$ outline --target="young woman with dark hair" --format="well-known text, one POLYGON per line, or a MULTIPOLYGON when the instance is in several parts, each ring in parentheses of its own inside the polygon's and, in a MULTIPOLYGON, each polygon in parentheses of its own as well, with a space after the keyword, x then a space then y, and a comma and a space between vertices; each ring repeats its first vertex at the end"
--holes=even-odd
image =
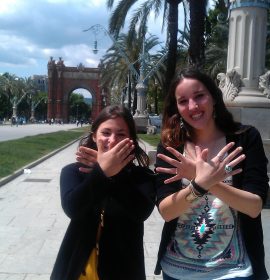
POLYGON ((263 234, 260 214, 268 192, 267 160, 260 135, 256 128, 235 122, 224 104, 221 91, 210 77, 196 70, 188 69, 181 72, 172 84, 165 103, 161 139, 157 152, 156 170, 158 174, 156 183, 157 193, 157 205, 162 216, 165 220, 155 273, 159 274, 162 270, 164 280, 197 280, 224 279, 261 280, 268 279, 264 261, 264 255, 263 234))
POLYGON ((77 156, 77 163, 69 164, 62 169, 60 180, 61 200, 64 211, 71 220, 58 254, 50 280, 93 280, 88 274, 89 257, 96 244, 96 239, 101 212, 104 211, 101 235, 99 239, 98 254, 98 272, 99 280, 145 280, 144 253, 143 245, 144 223, 153 210, 155 201, 154 176, 152 171, 148 167, 149 158, 139 146, 133 118, 128 109, 117 105, 104 108, 93 123, 90 134, 81 141, 77 156))

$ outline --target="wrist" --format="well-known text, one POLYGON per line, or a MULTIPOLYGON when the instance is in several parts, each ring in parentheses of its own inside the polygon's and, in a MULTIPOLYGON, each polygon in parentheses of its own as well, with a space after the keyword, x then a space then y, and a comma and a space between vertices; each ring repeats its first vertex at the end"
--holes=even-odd
POLYGON ((191 184, 193 189, 195 192, 196 193, 200 196, 201 196, 205 195, 208 191, 195 181, 195 179, 193 179, 190 181, 190 185, 191 184))

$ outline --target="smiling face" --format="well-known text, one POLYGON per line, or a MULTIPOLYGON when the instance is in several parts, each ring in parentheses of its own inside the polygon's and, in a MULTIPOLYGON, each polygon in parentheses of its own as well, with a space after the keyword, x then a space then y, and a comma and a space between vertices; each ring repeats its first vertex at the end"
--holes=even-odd
POLYGON ((205 86, 199 81, 195 79, 190 79, 184 78, 181 82, 176 88, 175 93, 176 102, 178 110, 183 119, 194 129, 194 132, 206 129, 215 126, 215 123, 213 117, 213 113, 214 103, 213 99, 211 95, 205 86))
POLYGON ((105 151, 112 149, 115 145, 121 141, 126 138, 130 138, 130 136, 129 129, 127 124, 124 120, 123 118, 117 117, 118 118, 109 119, 101 123, 98 128, 96 132, 93 136, 93 141, 97 142, 101 140, 105 151))

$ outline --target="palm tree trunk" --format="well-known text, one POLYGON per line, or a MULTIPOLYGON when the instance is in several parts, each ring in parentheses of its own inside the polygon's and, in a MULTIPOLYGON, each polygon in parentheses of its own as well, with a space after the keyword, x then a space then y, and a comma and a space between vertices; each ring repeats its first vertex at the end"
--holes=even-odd
POLYGON ((178 23, 178 5, 183 1, 181 0, 166 0, 169 5, 168 26, 168 47, 167 68, 165 78, 164 96, 165 95, 166 95, 169 89, 170 84, 175 74, 175 71, 177 59, 177 45, 178 23))
POLYGON ((188 52, 189 52, 189 65, 199 69, 203 68, 205 61, 205 40, 204 38, 205 28, 206 12, 207 0, 189 0, 190 6, 190 44, 188 52))

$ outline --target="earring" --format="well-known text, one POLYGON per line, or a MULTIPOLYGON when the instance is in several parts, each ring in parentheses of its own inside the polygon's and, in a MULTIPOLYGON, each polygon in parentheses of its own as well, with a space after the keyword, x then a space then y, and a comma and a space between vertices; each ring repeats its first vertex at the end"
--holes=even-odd
POLYGON ((183 129, 184 129, 184 123, 182 117, 180 117, 180 128, 183 129))

